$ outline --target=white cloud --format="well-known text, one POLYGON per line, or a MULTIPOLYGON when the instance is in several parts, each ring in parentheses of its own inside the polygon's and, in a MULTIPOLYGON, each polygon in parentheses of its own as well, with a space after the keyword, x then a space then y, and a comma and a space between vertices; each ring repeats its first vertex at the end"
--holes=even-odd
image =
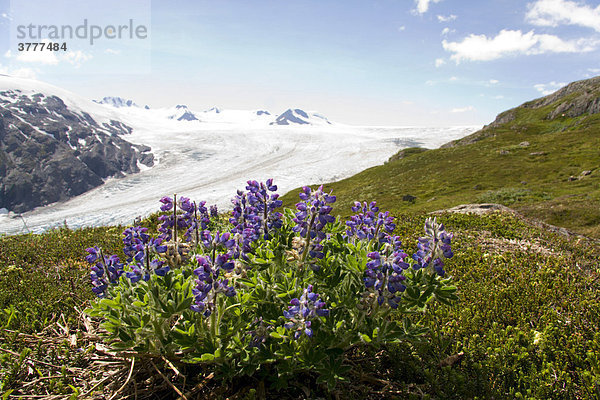
POLYGON ((591 73, 596 74, 600 73, 600 68, 588 68, 588 71, 591 73))
POLYGON ((548 95, 565 86, 566 84, 567 83, 551 81, 553 82, 542 84, 538 84, 534 85, 534 88, 538 91, 544 95, 548 95))
POLYGON ((446 27, 442 30, 441 34, 442 36, 446 36, 450 33, 452 33, 456 31, 453 29, 448 28, 450 27, 446 27))
POLYGON ((494 99, 504 99, 504 96, 502 95, 497 95, 492 97, 494 99))
POLYGON ((453 82, 458 80, 459 79, 455 76, 453 76, 449 78, 449 81, 453 82))
POLYGON ((14 77, 32 79, 36 79, 37 75, 35 70, 30 68, 19 68, 15 69, 4 66, 0 64, 0 74, 9 75, 14 77))
POLYGON ((472 106, 465 106, 467 107, 459 108, 454 108, 450 111, 453 113, 462 113, 472 111, 473 111, 476 109, 472 106))
POLYGON ((446 61, 442 58, 438 58, 435 60, 435 64, 436 68, 438 68, 446 63, 446 61))
POLYGON ((415 12, 419 14, 423 14, 428 11, 430 3, 438 3, 443 0, 415 0, 416 5, 416 9, 415 12))
POLYGON ((600 5, 594 8, 579 2, 563 0, 539 0, 528 5, 528 11, 526 15, 526 20, 534 25, 555 27, 559 25, 577 25, 590 28, 600 32, 600 5))
POLYGON ((436 83, 432 80, 428 80, 424 83, 428 86, 432 86, 436 83))
POLYGON ((85 53, 80 50, 75 51, 68 51, 62 55, 61 59, 73 65, 78 68, 85 62, 93 58, 91 55, 85 53))
POLYGON ((451 21, 456 20, 457 16, 453 14, 451 14, 447 16, 439 15, 437 15, 437 18, 439 22, 447 22, 451 21))
MULTIPOLYGON (((70 50, 65 52, 63 51, 49 51, 45 50, 41 51, 36 51, 32 50, 28 51, 20 51, 14 54, 9 49, 4 55, 6 58, 13 59, 20 62, 42 65, 57 65, 62 62, 66 62, 78 68, 85 62, 91 59, 92 55, 86 53, 80 50, 74 51, 70 50)), ((49 42, 49 39, 42 39, 41 42, 49 42)))
POLYGON ((520 30, 502 30, 494 37, 489 38, 485 35, 479 35, 471 34, 460 42, 454 42, 442 41, 443 48, 447 51, 453 53, 451 57, 457 64, 461 61, 489 61, 512 55, 530 55, 548 53, 576 53, 593 51, 600 41, 591 39, 564 40, 556 36, 547 34, 537 34, 532 31, 523 34, 520 30))
POLYGON ((490 84, 494 85, 499 83, 499 81, 495 79, 490 79, 489 81, 489 85, 490 84))
POLYGON ((108 48, 106 49, 105 49, 104 53, 112 55, 117 55, 121 53, 121 50, 117 50, 109 48, 108 48))
POLYGON ((18 61, 26 63, 32 63, 46 65, 55 65, 59 63, 58 57, 56 55, 54 51, 20 51, 15 55, 9 49, 5 54, 5 58, 13 58, 18 61))

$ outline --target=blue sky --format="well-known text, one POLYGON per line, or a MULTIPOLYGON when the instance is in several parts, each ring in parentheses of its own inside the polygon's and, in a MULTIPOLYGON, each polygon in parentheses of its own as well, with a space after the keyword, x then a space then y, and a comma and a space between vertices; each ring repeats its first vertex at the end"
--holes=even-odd
POLYGON ((93 99, 115 94, 155 108, 182 103, 199 110, 215 106, 243 109, 266 108, 277 114, 290 106, 319 111, 335 121, 366 125, 463 125, 488 123, 503 110, 548 93, 569 82, 600 74, 600 2, 588 0, 496 0, 486 1, 428 0, 323 0, 270 1, 260 0, 166 1, 135 0, 121 1, 56 1, 52 6, 40 0, 0 2, 0 72, 39 79, 93 99), (84 19, 101 27, 133 21, 149 28, 146 39, 99 39, 91 46, 88 40, 52 40, 67 43, 67 52, 37 54, 18 52, 17 25, 81 25, 84 19))

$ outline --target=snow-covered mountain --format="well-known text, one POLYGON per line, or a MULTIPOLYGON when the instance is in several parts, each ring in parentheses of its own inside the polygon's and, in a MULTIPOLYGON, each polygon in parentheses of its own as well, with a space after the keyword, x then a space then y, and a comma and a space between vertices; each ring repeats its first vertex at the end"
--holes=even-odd
POLYGON ((195 114, 185 105, 180 105, 175 106, 169 114, 168 119, 179 121, 199 121, 195 114))
POLYGON ((327 118, 320 114, 312 112, 306 112, 300 109, 288 109, 283 113, 278 116, 275 121, 271 122, 271 125, 331 125, 331 122, 327 118))
POLYGON ((215 106, 216 107, 211 107, 210 109, 203 111, 206 113, 212 113, 217 114, 221 113, 221 109, 215 106))
MULTIPOLYGON (((107 96, 100 100, 92 100, 99 104, 103 104, 111 106, 116 108, 131 107, 135 107, 140 108, 140 106, 136 104, 133 100, 127 99, 120 97, 107 96)), ((148 110, 149 108, 147 105, 143 107, 148 110)))
POLYGON ((0 76, 0 208, 21 212, 43 205, 76 196, 102 184, 106 178, 140 171, 140 164, 149 167, 153 165, 153 157, 148 146, 133 145, 122 137, 131 134, 132 129, 103 106, 56 87, 41 82, 4 76, 0 76))
MULTIPOLYGON (((163 108, 151 109, 146 106, 144 111, 146 116, 164 117, 170 120, 187 122, 194 121, 211 124, 221 124, 225 126, 237 125, 257 127, 260 126, 275 126, 279 125, 292 126, 310 125, 321 126, 333 124, 327 118, 320 114, 315 112, 306 112, 300 109, 289 109, 277 116, 273 116, 268 110, 261 109, 255 110, 237 110, 225 109, 215 106, 203 111, 197 111, 191 110, 187 105, 179 104, 170 108, 163 108)), ((128 100, 118 97, 106 97, 98 103, 121 109, 128 108, 133 112, 140 108, 132 100, 128 100)))

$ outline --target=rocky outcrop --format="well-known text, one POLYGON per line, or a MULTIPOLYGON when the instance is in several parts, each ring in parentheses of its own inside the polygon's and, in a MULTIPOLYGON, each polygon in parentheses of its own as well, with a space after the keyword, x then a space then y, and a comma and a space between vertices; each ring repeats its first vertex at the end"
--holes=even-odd
POLYGON ((516 121, 520 113, 524 113, 530 110, 538 110, 548 106, 549 110, 542 116, 542 120, 552 120, 564 117, 574 118, 587 115, 591 115, 600 113, 600 77, 593 78, 574 82, 549 95, 525 103, 515 108, 503 112, 498 115, 495 120, 478 131, 464 138, 450 142, 441 146, 443 148, 453 147, 459 145, 465 145, 470 144, 491 136, 495 135, 495 128, 503 126, 516 121))
POLYGON ((431 212, 431 214, 455 213, 464 214, 468 214, 470 213, 479 215, 492 213, 497 212, 502 212, 515 213, 512 209, 500 204, 490 203, 485 203, 481 204, 465 204, 454 207, 447 209, 431 212))
POLYGON ((69 109, 59 97, 40 94, 24 95, 18 90, 0 91, 0 207, 16 212, 22 212, 81 194, 102 184, 105 178, 139 172, 139 165, 152 166, 154 161, 149 147, 130 144, 120 136, 130 134, 131 128, 116 120, 100 124, 85 111, 69 109))

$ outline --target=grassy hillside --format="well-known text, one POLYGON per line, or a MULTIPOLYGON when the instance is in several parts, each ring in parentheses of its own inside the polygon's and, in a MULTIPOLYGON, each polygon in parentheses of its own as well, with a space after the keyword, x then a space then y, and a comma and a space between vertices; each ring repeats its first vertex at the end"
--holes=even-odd
MULTIPOLYGON (((153 362, 183 391, 201 388, 192 398, 230 398, 243 399, 266 398, 355 398, 359 399, 408 398, 472 399, 477 398, 582 399, 600 396, 600 335, 596 332, 599 325, 600 268, 598 246, 583 240, 567 239, 531 226, 510 214, 472 215, 446 214, 439 217, 454 234, 455 257, 448 261, 446 268, 459 289, 460 301, 453 307, 435 305, 424 315, 414 315, 431 329, 421 343, 393 345, 376 354, 357 348, 347 360, 352 369, 349 381, 340 385, 333 395, 314 382, 314 376, 303 376, 288 389, 277 392, 250 376, 224 385, 201 370, 176 364, 184 379, 160 359, 153 362)), ((79 313, 93 297, 83 249, 97 242, 110 250, 120 247, 120 228, 95 228, 78 231, 62 229, 42 235, 0 237, 0 394, 13 390, 12 395, 40 394, 59 399, 99 396, 109 397, 125 383, 131 367, 131 358, 108 356, 94 331, 79 313)), ((127 387, 117 398, 177 398, 176 393, 140 358, 127 387)), ((409 244, 420 234, 425 215, 398 215, 397 233, 409 244)))
MULTIPOLYGON (((593 101, 600 102, 600 78, 580 84, 562 96, 551 95, 525 104, 501 114, 495 122, 470 136, 450 144, 444 148, 426 151, 404 150, 384 165, 371 168, 347 179, 326 185, 335 192, 344 210, 350 211, 349 206, 355 200, 377 199, 382 208, 397 212, 431 211, 451 207, 459 204, 492 202, 506 205, 528 216, 590 236, 600 238, 600 114, 590 112, 583 106, 570 113, 578 104, 591 105, 587 108, 594 112, 593 101), (414 201, 404 196, 415 196, 414 201)), ((286 204, 292 205, 297 197, 298 189, 283 197, 286 204)))

